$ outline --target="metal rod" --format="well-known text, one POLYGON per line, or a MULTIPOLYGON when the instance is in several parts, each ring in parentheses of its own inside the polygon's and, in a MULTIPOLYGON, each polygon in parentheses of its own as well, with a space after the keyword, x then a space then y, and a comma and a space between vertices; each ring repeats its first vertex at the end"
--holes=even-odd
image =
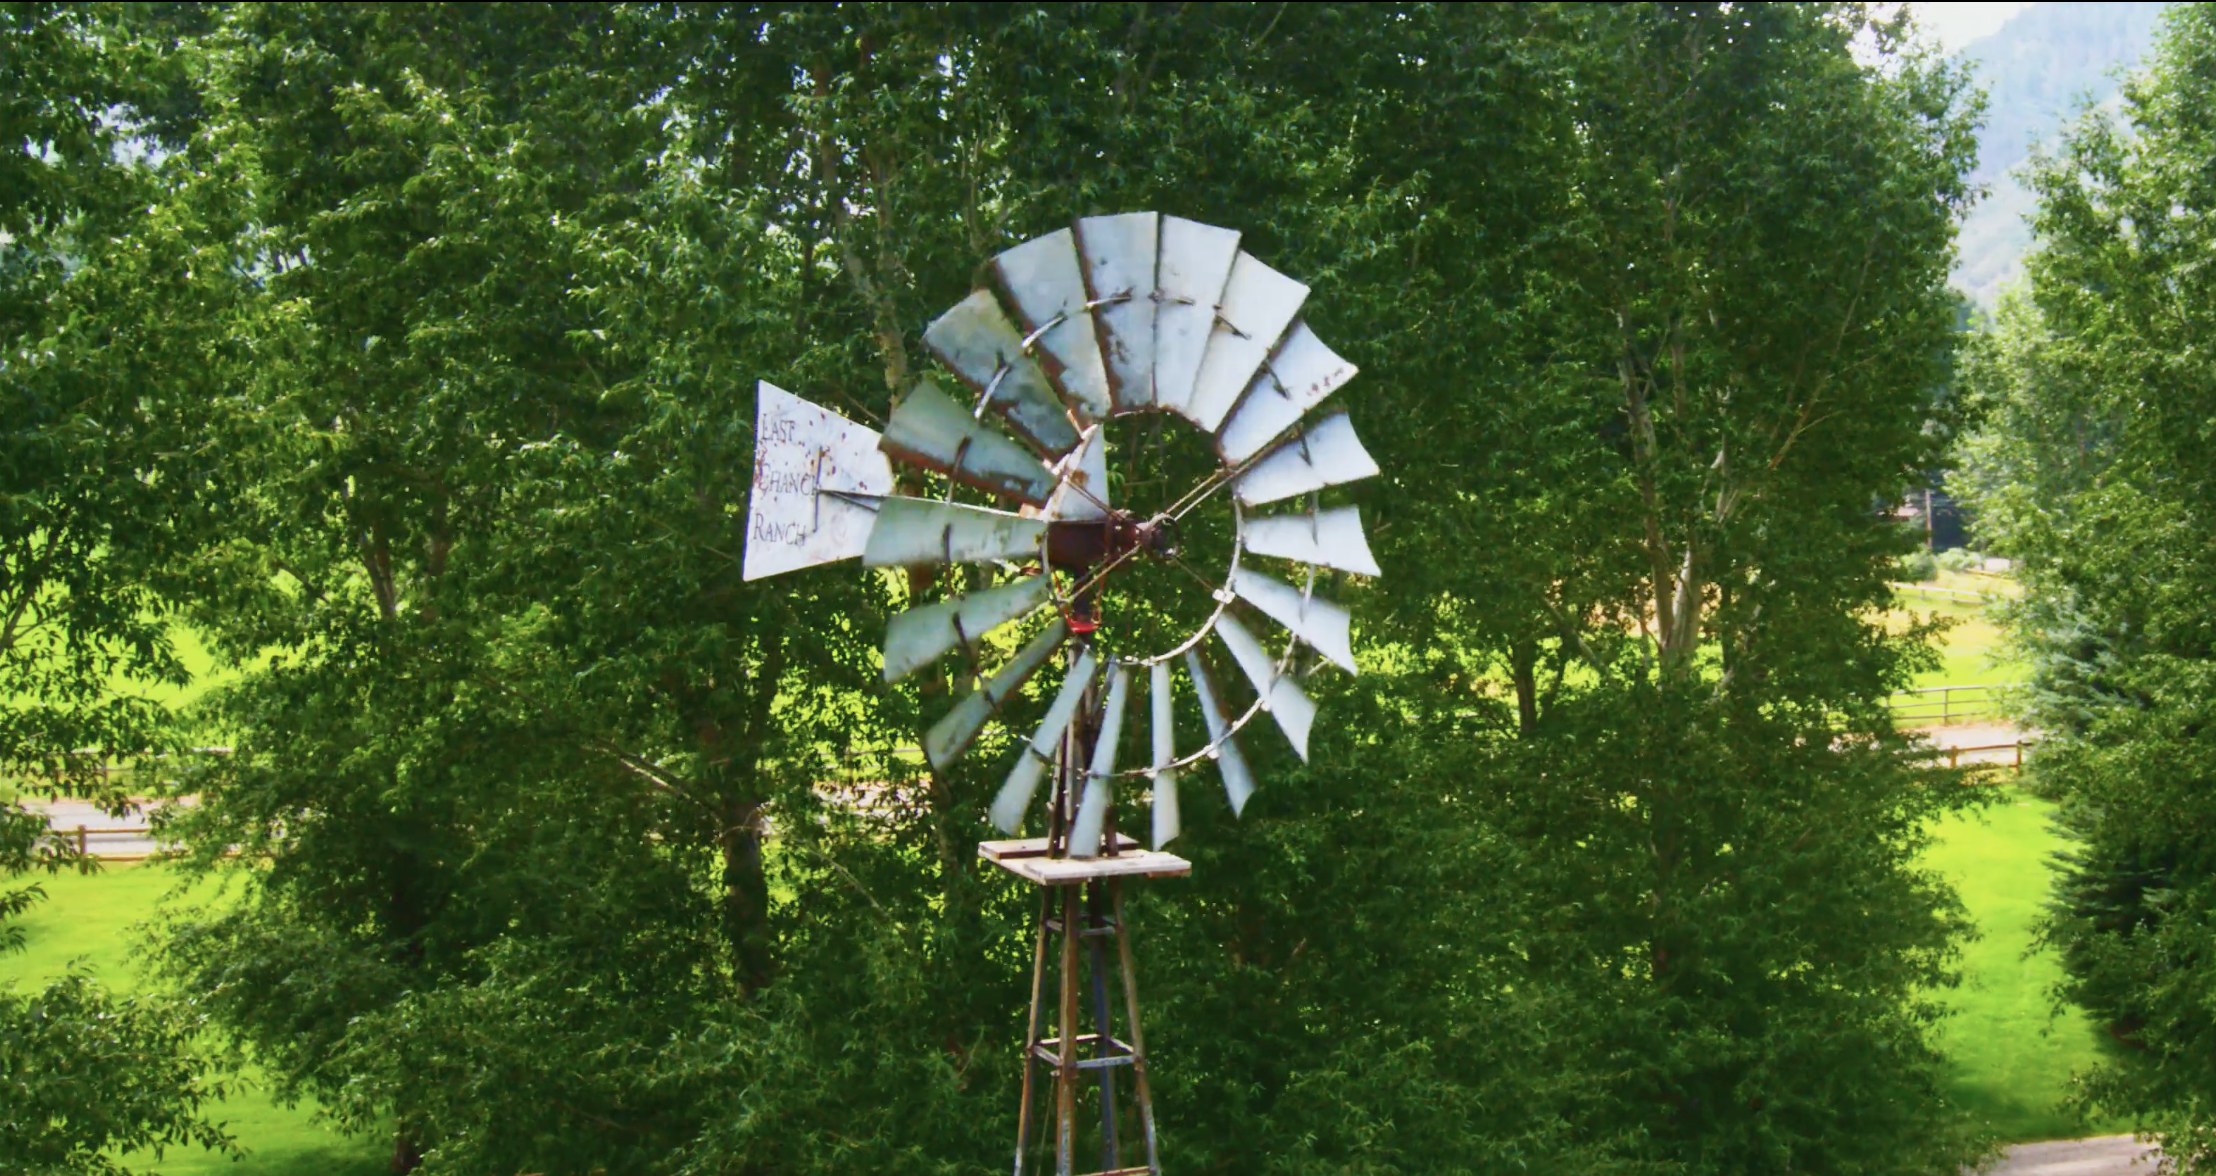
POLYGON ((1060 1048, 1056 1071, 1057 1126, 1057 1176, 1074 1176, 1075 1133, 1076 1119, 1075 1094, 1079 1073, 1076 1063, 1076 1041, 1078 1034, 1077 948, 1079 936, 1073 933, 1079 912, 1076 886, 1061 887, 1063 928, 1059 1020, 1060 1048))
MULTIPOLYGON (((1094 1049, 1095 1059, 1110 1056, 1112 1032, 1107 991, 1107 967, 1105 953, 1099 937, 1087 937, 1093 1011, 1098 1035, 1094 1049)), ((1113 1071, 1106 1066, 1098 1067, 1102 1132, 1102 1170, 1113 1170, 1119 1166, 1117 1122, 1113 1071)), ((1089 922, 1097 924, 1102 918, 1102 889, 1098 881, 1086 885, 1086 903, 1089 922)))
POLYGON ((1107 883, 1114 920, 1127 1006, 1127 1024, 1136 1098, 1147 1151, 1147 1171, 1159 1174, 1157 1138, 1146 1068, 1146 1054, 1140 1020, 1133 951, 1129 939, 1123 904, 1121 880, 1110 879, 1107 883))

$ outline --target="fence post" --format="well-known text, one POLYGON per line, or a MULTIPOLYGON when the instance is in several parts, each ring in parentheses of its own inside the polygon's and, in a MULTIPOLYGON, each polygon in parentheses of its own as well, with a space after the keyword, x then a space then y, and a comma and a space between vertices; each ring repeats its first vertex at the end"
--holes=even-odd
POLYGON ((87 860, 88 846, 88 832, 85 825, 79 823, 76 827, 77 848, 80 857, 79 868, 81 874, 89 874, 89 865, 87 860))

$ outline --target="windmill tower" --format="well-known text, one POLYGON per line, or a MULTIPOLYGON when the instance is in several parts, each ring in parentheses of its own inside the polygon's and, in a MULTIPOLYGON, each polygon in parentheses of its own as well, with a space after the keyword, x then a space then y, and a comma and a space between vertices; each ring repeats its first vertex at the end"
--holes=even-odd
POLYGON ((1298 682, 1319 659, 1354 673, 1348 612, 1315 592, 1319 575, 1378 575, 1354 506, 1324 504, 1332 489, 1378 473, 1343 411, 1311 412, 1356 373, 1299 319, 1309 288, 1240 249, 1237 231, 1145 212, 1087 218, 998 254, 989 265, 995 289, 977 289, 929 325, 923 343, 969 394, 961 400, 924 381, 899 400, 882 435, 763 382, 744 574, 749 579, 858 555, 865 566, 927 569, 948 591, 894 616, 885 633, 883 674, 892 683, 959 652, 977 684, 925 733, 923 751, 937 770, 961 758, 1036 674, 1059 660, 1062 680, 989 807, 993 823, 1011 838, 982 842, 979 854, 1041 892, 1014 1173, 1034 1170, 1034 1126, 1051 1116, 1055 1172, 1073 1176, 1083 1134, 1097 1134, 1103 1174, 1160 1172, 1123 885, 1130 880, 1188 874, 1191 863, 1163 849, 1180 834, 1179 781, 1212 762, 1237 815, 1257 786, 1236 737, 1265 712, 1305 760, 1315 706, 1298 682), (1147 793, 1149 845, 1118 830, 1119 785, 1147 793), (1143 677, 1150 718, 1147 762, 1126 767, 1122 753, 1139 729, 1126 716, 1143 677), (893 461, 910 468, 938 497, 894 494, 893 461), (1221 648, 1243 677, 1243 706, 1210 667, 1221 648), (1088 1086, 1097 1091, 1098 1129, 1081 1122, 1077 1104, 1088 1086), (1197 710, 1199 737, 1180 749, 1179 714, 1197 710), (1122 981, 1121 1030, 1110 1003, 1110 971, 1122 981), (1038 835, 1020 836, 1045 784, 1038 835), (1135 1124, 1145 1160, 1124 1153, 1135 1124), (1284 633, 1275 653, 1256 630, 1284 633))

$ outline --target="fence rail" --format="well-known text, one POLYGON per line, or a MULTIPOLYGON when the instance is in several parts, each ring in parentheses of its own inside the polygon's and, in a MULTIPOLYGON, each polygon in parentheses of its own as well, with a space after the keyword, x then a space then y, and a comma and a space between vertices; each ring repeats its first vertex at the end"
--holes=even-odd
POLYGON ((1958 685, 1930 687, 1901 692, 1888 696, 1887 704, 1896 722, 1905 725, 1940 725, 1963 720, 2000 717, 2000 692, 2010 688, 2005 685, 1958 685))
POLYGON ((1942 586, 1902 582, 1889 582, 1888 586, 1899 594, 1920 596, 1956 602, 1983 605, 1995 598, 1996 593, 1947 588, 1942 586))

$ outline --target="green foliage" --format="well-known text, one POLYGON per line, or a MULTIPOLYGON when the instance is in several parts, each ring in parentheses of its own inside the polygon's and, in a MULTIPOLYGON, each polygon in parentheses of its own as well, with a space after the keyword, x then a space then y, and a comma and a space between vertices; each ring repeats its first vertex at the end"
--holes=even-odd
MULTIPOLYGON (((1930 1030, 1963 921, 1944 884, 1915 864, 1929 823, 1963 799, 1922 771, 1876 701, 1934 659, 1878 619, 1905 537, 1871 507, 1901 497, 1959 422, 1944 391, 1956 309, 1942 282, 1971 146, 1963 82, 1851 6, 744 7, 330 5, 131 12, 170 73, 139 97, 177 148, 131 176, 151 190, 74 274, 107 330, 84 364, 130 355, 137 464, 70 442, 86 469, 145 469, 99 517, 152 512, 137 582, 179 605, 239 673, 199 714, 236 751, 179 773, 202 803, 173 820, 199 869, 243 853, 241 901, 170 921, 159 966, 292 1096, 313 1096, 350 1127, 393 1129, 395 1165, 437 1171, 957 1171, 1007 1147, 1033 899, 972 856, 1001 759, 989 745, 943 776, 893 754, 969 685, 953 670, 888 690, 874 664, 885 615, 956 584, 826 569, 759 584, 739 580, 752 381, 763 376, 872 420, 928 369, 917 336, 995 250, 1084 213, 1154 207, 1243 229, 1245 247, 1313 285, 1312 322, 1366 370, 1349 403, 1387 475, 1356 489, 1387 577, 1332 589, 1356 604, 1370 676, 1312 680, 1328 715, 1308 764, 1252 739, 1266 786, 1240 823, 1198 787, 1186 813, 1196 877, 1135 899, 1165 1144, 1178 1165, 1284 1171, 1864 1172, 1951 1169, 1979 1148, 1941 1093, 1930 1030)), ((135 549, 113 528, 84 557, 135 549)))
POLYGON ((221 1097, 222 1089, 209 1083, 191 1045, 199 1023, 158 1002, 109 996, 88 976, 73 974, 28 996, 0 989, 0 1145, 0 1170, 31 1173, 125 1173, 114 1153, 188 1146, 234 1151, 230 1137, 198 1115, 202 1103, 221 1097))
POLYGON ((2199 337, 2208 328, 2202 259, 2213 246, 2205 164, 2216 152, 2207 116, 2216 24, 2203 9, 2172 9, 2149 69, 2126 84, 2123 118, 2088 115, 2035 177, 2041 201, 2029 299, 2007 308, 1975 368, 1992 423, 1970 455, 1986 516, 2010 554, 2022 556, 2028 597, 2014 618, 2017 636, 2036 656, 2032 718, 2059 737, 2040 756, 2038 781, 2059 798, 2072 847, 2063 857, 2046 938, 2060 950, 2068 976, 2058 992, 2089 1010, 2125 1048, 2083 1082, 2086 1103, 2160 1129, 2169 1155, 2205 1169, 2216 1073, 2207 1063, 2210 908, 2209 718, 2216 699, 2216 646, 2210 642, 2216 488, 2209 422, 2216 417, 2199 337))

